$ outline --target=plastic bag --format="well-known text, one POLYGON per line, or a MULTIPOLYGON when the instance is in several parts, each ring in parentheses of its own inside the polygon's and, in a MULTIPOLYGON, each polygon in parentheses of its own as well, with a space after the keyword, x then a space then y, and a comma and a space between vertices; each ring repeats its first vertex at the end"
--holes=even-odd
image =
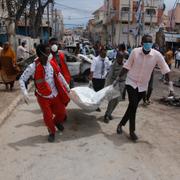
POLYGON ((96 92, 92 89, 88 87, 78 87, 71 89, 70 94, 70 96, 71 100, 81 108, 87 111, 94 111, 99 107, 103 100, 105 100, 105 99, 109 101, 112 99, 117 97, 121 95, 120 94, 119 90, 115 88, 111 85, 110 85, 97 92, 96 92))

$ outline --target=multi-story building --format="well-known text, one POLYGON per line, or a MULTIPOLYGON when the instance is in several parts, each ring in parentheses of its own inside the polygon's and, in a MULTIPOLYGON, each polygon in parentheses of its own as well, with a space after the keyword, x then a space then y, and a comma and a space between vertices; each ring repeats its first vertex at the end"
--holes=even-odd
POLYGON ((86 30, 87 28, 88 38, 91 42, 94 42, 94 31, 95 23, 95 19, 90 19, 88 22, 87 26, 86 30))
POLYGON ((104 1, 105 11, 105 18, 103 22, 103 23, 106 28, 106 32, 104 37, 106 38, 106 42, 110 43, 112 45, 116 45, 120 43, 130 44, 131 46, 139 44, 140 42, 137 37, 140 39, 141 35, 145 33, 153 33, 156 28, 161 21, 161 18, 163 10, 163 0, 110 0, 106 0, 104 1))
POLYGON ((168 30, 172 31, 176 31, 176 32, 180 33, 180 3, 177 3, 174 9, 171 9, 168 13, 168 18, 169 16, 168 21, 168 30))
POLYGON ((104 16, 104 12, 105 10, 103 5, 102 7, 101 7, 93 13, 94 17, 93 25, 94 27, 93 37, 93 41, 95 42, 99 41, 98 42, 104 43, 103 38, 103 24, 104 16))

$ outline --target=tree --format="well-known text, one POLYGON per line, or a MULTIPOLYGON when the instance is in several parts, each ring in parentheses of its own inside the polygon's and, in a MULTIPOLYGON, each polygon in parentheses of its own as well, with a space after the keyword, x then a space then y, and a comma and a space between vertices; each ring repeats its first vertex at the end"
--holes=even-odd
MULTIPOLYGON (((40 30, 42 23, 42 19, 44 12, 45 9, 49 3, 54 3, 54 1, 52 0, 6 0, 6 4, 10 21, 12 25, 12 21, 17 26, 20 19, 26 10, 28 13, 29 23, 29 27, 31 32, 31 36, 34 38, 38 37, 40 34, 40 30)), ((15 26, 14 28, 14 34, 15 32, 15 26)), ((12 32, 12 27, 11 30, 12 32)))
POLYGON ((42 19, 44 12, 45 9, 49 3, 53 3, 55 1, 51 0, 46 0, 43 4, 42 0, 31 0, 30 7, 30 22, 31 36, 34 37, 40 36, 42 23, 42 19), (35 2, 37 5, 37 10, 35 7, 35 2))

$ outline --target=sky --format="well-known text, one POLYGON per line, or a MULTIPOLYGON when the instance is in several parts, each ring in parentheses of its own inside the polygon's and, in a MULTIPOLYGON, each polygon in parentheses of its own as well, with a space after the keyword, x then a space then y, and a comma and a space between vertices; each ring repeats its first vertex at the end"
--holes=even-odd
MULTIPOLYGON (((76 27, 77 25, 81 25, 85 26, 88 21, 92 17, 92 12, 93 12, 104 4, 104 0, 55 0, 55 5, 57 9, 61 9, 64 17, 64 21, 65 27, 76 27)), ((173 7, 175 0, 164 0, 164 1, 166 5, 166 12, 173 7)))
POLYGON ((83 25, 85 26, 89 19, 93 17, 92 14, 95 10, 102 6, 104 2, 104 0, 55 0, 55 6, 59 9, 61 9, 64 17, 64 23, 66 27, 72 27, 78 25, 83 25))

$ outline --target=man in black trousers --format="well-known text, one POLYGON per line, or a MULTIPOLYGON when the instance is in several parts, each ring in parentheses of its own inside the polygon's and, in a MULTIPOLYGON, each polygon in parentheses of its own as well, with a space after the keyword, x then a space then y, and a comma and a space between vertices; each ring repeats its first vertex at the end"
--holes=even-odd
MULTIPOLYGON (((127 109, 124 115, 117 128, 117 133, 120 134, 124 131, 122 131, 122 127, 123 125, 124 127, 129 119, 129 125, 130 137, 134 142, 138 139, 137 135, 135 133, 135 124, 136 112, 138 105, 140 101, 143 97, 148 87, 148 84, 153 70, 157 63, 161 71, 165 76, 167 81, 169 82, 169 74, 170 70, 162 55, 157 51, 153 49, 152 48, 153 43, 152 42, 152 36, 148 35, 144 35, 142 38, 142 47, 136 48, 132 51, 128 60, 124 65, 122 70, 119 75, 119 79, 124 73, 128 73, 127 74, 126 82, 125 82, 129 99, 129 104, 127 109)), ((173 90, 171 89, 171 94, 173 90)), ((118 80, 117 78, 116 83, 118 80)), ((173 83, 168 83, 171 84, 173 83)))

